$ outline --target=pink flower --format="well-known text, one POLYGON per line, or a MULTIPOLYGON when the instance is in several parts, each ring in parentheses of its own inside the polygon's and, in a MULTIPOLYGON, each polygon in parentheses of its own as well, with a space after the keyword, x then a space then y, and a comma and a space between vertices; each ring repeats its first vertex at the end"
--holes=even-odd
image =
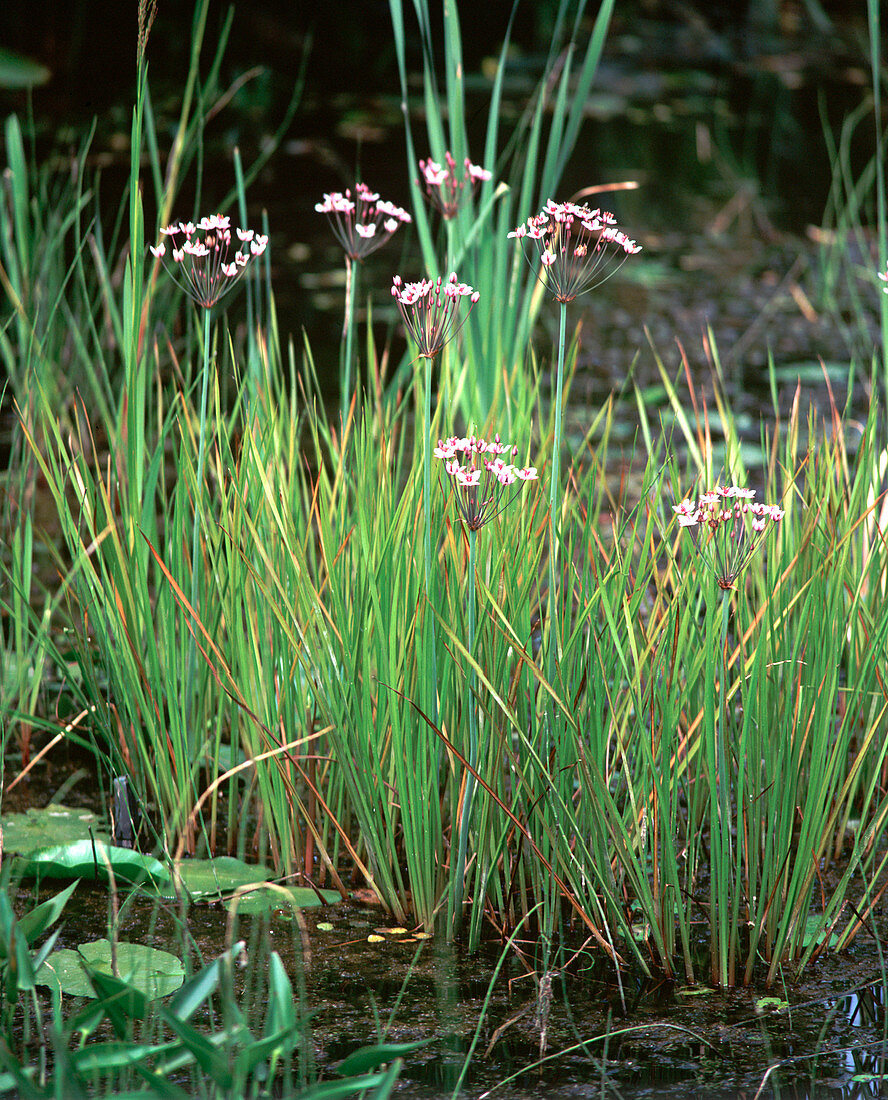
POLYGON ((315 205, 315 211, 328 215, 332 229, 350 260, 360 261, 386 243, 400 226, 411 221, 410 215, 402 209, 386 201, 379 201, 379 195, 373 192, 363 183, 356 183, 354 194, 349 189, 342 193, 336 192, 324 195, 324 201, 315 205))
POLYGON ((429 202, 447 219, 455 218, 466 184, 472 190, 483 181, 491 179, 493 175, 490 171, 470 162, 469 158, 465 158, 463 175, 459 177, 456 170, 456 163, 449 150, 445 155, 445 165, 443 166, 434 161, 419 161, 419 166, 429 202))
POLYGON ((672 506, 680 527, 688 529, 693 539, 695 548, 705 563, 713 572, 719 587, 725 590, 734 589, 736 581, 759 547, 770 526, 780 523, 786 512, 778 506, 753 501, 755 490, 733 486, 717 486, 696 500, 686 500, 672 506))
MULTIPOLYGON (((878 277, 882 280, 888 283, 888 269, 883 274, 882 272, 878 273, 878 277)), ((888 285, 882 288, 884 293, 888 293, 888 285)))
POLYGON ((528 238, 534 242, 545 272, 545 281, 552 290, 556 301, 563 302, 571 301, 612 275, 629 255, 639 252, 641 248, 616 227, 614 216, 608 212, 568 202, 559 204, 550 199, 543 210, 507 235, 523 241, 528 238))
POLYGON ((433 360, 463 325, 480 295, 466 284, 458 282, 456 274, 452 273, 446 283, 440 275, 435 282, 428 280, 404 284, 399 275, 393 278, 392 295, 396 300, 406 328, 418 349, 419 356, 433 360), (461 312, 462 302, 468 299, 468 310, 461 312))
POLYGON ((218 213, 201 219, 196 227, 192 222, 172 224, 159 230, 161 238, 169 238, 171 247, 170 263, 167 259, 167 249, 163 239, 155 246, 148 246, 152 255, 161 260, 175 282, 201 307, 209 309, 234 288, 245 272, 250 261, 262 254, 267 246, 268 238, 249 230, 235 229, 239 244, 233 245, 229 218, 218 213))
POLYGON ((456 502, 462 518, 469 530, 476 531, 500 514, 516 497, 523 483, 538 479, 537 470, 532 467, 518 468, 499 457, 490 458, 486 455, 517 454, 517 447, 501 443, 498 435, 490 442, 473 436, 465 438, 454 437, 439 441, 434 454, 445 461, 445 472, 454 481, 456 502))

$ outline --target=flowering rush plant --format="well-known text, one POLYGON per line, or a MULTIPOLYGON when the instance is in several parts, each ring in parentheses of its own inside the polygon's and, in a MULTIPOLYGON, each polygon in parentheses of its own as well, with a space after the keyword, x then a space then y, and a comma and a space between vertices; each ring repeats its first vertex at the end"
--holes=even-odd
POLYGON ((434 451, 434 456, 444 461, 446 474, 451 478, 455 487, 457 506, 469 531, 478 531, 498 515, 513 502, 524 483, 538 478, 537 469, 532 467, 519 468, 507 462, 502 456, 514 457, 518 451, 517 446, 502 443, 498 434, 489 442, 474 436, 440 440, 434 451))
POLYGON ((392 295, 396 300, 406 328, 416 345, 420 357, 434 359, 448 342, 461 328, 481 294, 470 286, 459 282, 454 272, 446 281, 439 275, 435 281, 425 279, 405 284, 399 275, 393 277, 392 295), (468 310, 461 313, 461 304, 468 299, 468 310))
MULTIPOLYGON (((885 282, 888 283, 888 269, 883 274, 882 272, 878 273, 878 277, 885 282)), ((882 288, 884 293, 888 294, 888 284, 882 288)))
POLYGON ((628 256, 641 251, 641 247, 617 227, 614 215, 606 211, 568 202, 557 203, 550 199, 543 210, 507 235, 523 242, 532 241, 539 255, 542 267, 538 277, 542 278, 543 271, 556 301, 568 302, 602 282, 616 271, 628 256))
POLYGON ((328 215, 331 227, 349 259, 359 262, 386 243, 402 224, 412 222, 409 213, 389 202, 382 200, 363 183, 357 183, 353 194, 351 190, 324 194, 323 202, 315 204, 315 211, 328 215))
POLYGON ((430 204, 436 208, 445 219, 452 219, 456 215, 466 184, 469 184, 470 191, 482 182, 492 178, 492 172, 474 164, 466 157, 464 163, 464 171, 462 177, 458 176, 456 162, 448 150, 445 154, 445 162, 444 166, 430 159, 418 161, 420 170, 430 204))
POLYGON ((697 551, 714 574, 721 590, 732 590, 735 586, 735 582, 759 547, 768 530, 780 522, 786 513, 779 506, 754 502, 755 490, 741 487, 717 485, 697 500, 686 500, 672 507, 680 526, 690 532, 697 551))
POLYGON ((268 238, 249 229, 235 229, 238 244, 232 248, 233 239, 229 217, 216 214, 201 219, 197 224, 180 222, 160 229, 162 239, 157 246, 150 246, 151 253, 160 260, 175 282, 201 307, 209 309, 233 289, 243 276, 250 262, 265 251, 268 238))

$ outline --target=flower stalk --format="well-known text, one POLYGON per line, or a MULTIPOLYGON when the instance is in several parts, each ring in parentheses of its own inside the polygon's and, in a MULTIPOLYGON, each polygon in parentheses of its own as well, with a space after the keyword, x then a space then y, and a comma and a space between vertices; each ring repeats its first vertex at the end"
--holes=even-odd
MULTIPOLYGON (((408 335, 416 347, 418 356, 424 359, 424 384, 422 398, 423 454, 424 590, 428 601, 431 585, 431 387, 433 362, 462 326, 480 296, 473 288, 458 281, 456 274, 452 273, 446 283, 440 276, 434 281, 423 279, 417 282, 404 283, 398 274, 393 278, 392 295, 395 299, 408 335), (468 309, 464 312, 462 306, 468 299, 468 309)), ((437 696, 435 687, 437 679, 434 635, 429 626, 426 678, 432 695, 428 701, 433 718, 437 719, 437 696)))
MULTIPOLYGON (((453 484, 456 504, 467 533, 469 549, 469 568, 467 580, 467 650, 474 663, 476 623, 476 542, 478 532, 504 511, 515 499, 525 483, 537 479, 537 469, 527 466, 519 468, 503 459, 517 455, 518 447, 502 443, 498 434, 491 442, 473 436, 440 440, 433 454, 445 464, 445 472, 453 484)), ((477 676, 473 662, 469 667, 467 690, 467 707, 469 726, 468 772, 460 805, 457 848, 451 883, 449 918, 450 933, 454 936, 460 924, 465 890, 466 855, 476 783, 475 777, 481 758, 476 697, 477 676)))
POLYGON ((540 262, 537 277, 547 285, 560 307, 554 410, 554 430, 550 492, 549 543, 548 637, 546 645, 546 678, 550 685, 554 684, 556 656, 560 660, 561 625, 557 584, 560 552, 560 515, 561 511, 560 472, 564 359, 566 348, 566 304, 601 283, 618 269, 629 255, 639 252, 642 248, 617 228, 615 216, 609 212, 570 202, 557 203, 549 198, 544 209, 508 234, 522 243, 531 242, 540 262))
POLYGON ((386 243, 402 224, 411 222, 411 216, 401 208, 382 199, 363 182, 356 184, 354 191, 325 193, 322 202, 315 204, 315 211, 327 215, 331 228, 344 251, 346 260, 346 289, 345 312, 340 354, 340 406, 344 423, 351 403, 355 306, 358 290, 358 264, 386 243))
MULTIPOLYGON (((151 253, 160 260, 174 282, 187 293, 203 312, 203 345, 197 470, 195 488, 191 564, 191 606, 197 612, 199 591, 198 572, 201 510, 204 480, 212 308, 231 292, 244 276, 251 262, 263 254, 267 246, 268 238, 249 229, 236 228, 233 237, 229 218, 220 214, 203 217, 197 224, 179 222, 160 229, 162 240, 155 246, 149 246, 151 253)), ((193 634, 189 646, 188 675, 188 696, 193 690, 196 656, 193 634)))
POLYGON ((710 874, 710 969, 713 983, 725 987, 734 984, 738 945, 739 870, 735 876, 731 805, 735 782, 735 767, 728 750, 728 664, 727 641, 732 591, 769 531, 781 521, 785 513, 779 506, 755 502, 755 490, 732 485, 716 485, 697 500, 686 500, 672 506, 680 528, 689 532, 695 552, 716 584, 707 597, 706 637, 718 637, 718 647, 707 647, 704 712, 706 716, 704 747, 709 774, 710 874), (720 602, 714 598, 715 591, 722 593, 720 602))

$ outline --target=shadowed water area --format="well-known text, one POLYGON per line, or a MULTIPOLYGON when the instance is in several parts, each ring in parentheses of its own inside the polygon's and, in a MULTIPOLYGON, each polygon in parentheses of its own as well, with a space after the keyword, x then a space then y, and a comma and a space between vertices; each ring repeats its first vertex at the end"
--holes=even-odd
MULTIPOLYGON (((852 5, 836 5, 830 27, 785 24, 775 36, 756 30, 719 4, 707 12, 654 4, 634 9, 615 21, 574 157, 564 175, 563 199, 591 184, 632 180, 640 186, 606 201, 644 249, 642 261, 570 307, 568 325, 579 333, 578 367, 565 417, 567 443, 582 440, 592 411, 615 393, 627 398, 613 435, 628 454, 639 432, 632 383, 653 424, 674 425, 663 374, 673 381, 686 409, 712 407, 716 391, 730 396, 743 443, 759 455, 763 427, 798 403, 827 419, 832 404, 863 420, 870 400, 867 370, 879 337, 879 302, 872 291, 877 241, 863 238, 833 268, 831 190, 835 178, 823 126, 839 128, 866 78, 852 5)), ((325 1076, 353 1050, 377 1040, 430 1043, 407 1057, 395 1095, 440 1100, 454 1092, 470 1054, 462 1096, 520 1098, 843 1098, 882 1096, 888 1031, 881 943, 867 931, 842 956, 825 956, 781 985, 723 992, 625 975, 621 985, 572 928, 564 971, 543 968, 539 942, 519 939, 494 980, 504 946, 494 938, 472 957, 440 937, 421 942, 375 908, 355 900, 336 906, 233 921, 220 907, 195 904, 187 912, 187 931, 204 960, 214 957, 239 937, 249 942, 244 989, 271 947, 282 955, 310 1018, 304 1043, 309 1057, 325 1076)), ((316 362, 336 363, 344 289, 341 252, 314 206, 323 194, 362 177, 390 201, 407 203, 402 125, 384 5, 357 17, 354 39, 291 18, 282 4, 238 8, 230 78, 244 83, 232 110, 208 128, 203 204, 216 202, 231 186, 230 149, 237 144, 249 164, 280 117, 296 63, 311 31, 305 88, 296 118, 249 191, 251 210, 267 211, 278 323, 299 347, 301 329, 310 332, 316 362)), ((63 63, 46 99, 35 99, 39 147, 63 162, 86 117, 98 110, 100 123, 88 160, 102 168, 102 198, 110 211, 127 172, 128 65, 90 76, 90 95, 78 97, 63 63)), ((2 803, 4 813, 44 804, 64 786, 64 801, 101 812, 88 759, 50 757, 2 803)), ((388 291, 392 273, 418 275, 416 241, 405 238, 367 263, 361 289, 372 294, 375 339, 397 360, 405 348, 388 291)), ((161 8, 151 75, 160 133, 174 116, 180 51, 172 41, 176 18, 161 8)), ((515 117, 543 66, 538 25, 518 25, 516 59, 504 91, 503 116, 515 117)), ((140 900, 129 908, 120 936, 176 950, 176 914, 140 900)), ((75 946, 108 920, 108 891, 83 889, 67 908, 59 946, 75 946)), ((469 115, 485 96, 495 43, 466 24, 469 115)), ((556 317, 543 315, 535 346, 547 362, 556 317)), ((70 56, 81 57, 94 25, 82 12, 70 56)), ((854 136, 850 156, 862 166, 872 153, 867 139, 854 136)), ((8 401, 3 404, 3 454, 13 425, 8 401)), ((335 402, 336 371, 321 378, 325 395, 335 402)), ((698 922, 700 958, 709 950, 704 920, 698 922)), ((243 303, 233 302, 231 326, 243 325, 243 303)), ((39 29, 56 34, 52 4, 39 29)), ((21 18, 21 5, 13 3, 1 20, 21 18)), ((20 887, 19 906, 33 902, 33 891, 20 887)), ((871 929, 886 932, 881 911, 871 929)))

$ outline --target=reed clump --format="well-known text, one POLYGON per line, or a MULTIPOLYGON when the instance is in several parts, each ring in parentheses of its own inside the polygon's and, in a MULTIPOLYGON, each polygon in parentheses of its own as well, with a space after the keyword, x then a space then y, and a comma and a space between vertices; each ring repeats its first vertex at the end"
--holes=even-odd
MULTIPOLYGON (((148 825, 140 842, 165 854, 232 851, 271 858, 277 873, 347 892, 358 883, 396 918, 478 943, 488 928, 505 940, 526 921, 544 943, 583 941, 615 967, 728 984, 775 980, 782 965, 846 946, 870 922, 886 888, 886 654, 885 417, 874 368, 869 418, 852 426, 834 406, 824 423, 797 400, 789 417, 769 416, 752 464, 713 361, 717 413, 687 416, 691 395, 663 370, 675 427, 650 426, 639 402, 611 399, 592 413, 582 439, 562 437, 578 346, 567 338, 566 307, 614 255, 629 267, 646 261, 608 212, 554 201, 613 5, 604 3, 575 72, 553 60, 503 156, 500 126, 501 70, 492 85, 482 171, 468 161, 457 17, 448 11, 445 112, 428 116, 430 159, 417 162, 427 188, 441 186, 440 164, 466 163, 470 186, 453 184, 437 239, 416 178, 411 213, 379 202, 369 187, 328 195, 318 209, 353 218, 358 201, 376 206, 353 227, 355 245, 415 224, 425 276, 392 289, 412 343, 396 370, 376 356, 372 327, 361 341, 351 280, 340 357, 341 404, 326 413, 309 338, 299 354, 278 332, 268 257, 278 245, 273 230, 241 236, 243 260, 219 268, 218 279, 242 282, 251 320, 245 340, 233 338, 217 295, 200 297, 194 314, 147 257, 140 186, 147 149, 159 212, 181 203, 174 182, 190 164, 191 144, 176 144, 165 167, 143 135, 148 80, 141 58, 125 238, 104 239, 87 220, 83 170, 63 194, 64 220, 46 199, 46 173, 28 167, 17 121, 6 124, 8 174, 1 212, 2 277, 13 305, 0 337, 17 416, 16 464, 8 476, 10 547, 2 640, 44 669, 77 662, 78 682, 65 688, 85 716, 75 731, 105 777, 127 776, 148 825), (35 493, 52 499, 57 587, 32 588, 35 493), (532 325, 550 295, 560 308, 556 350, 534 359, 532 325), (631 485, 618 476, 627 461, 610 442, 617 418, 639 422, 631 485), (540 245, 529 272, 508 237, 511 231, 540 245), (503 461, 497 431, 521 444, 521 467, 503 461), (495 456, 463 469, 455 454, 495 456), (112 278, 118 252, 126 254, 124 278, 112 278), (538 476, 546 491, 514 491, 538 476), (749 505, 754 485, 772 505, 749 505)), ((57 733, 60 725, 24 676, 5 686, 4 752, 35 729, 57 733)), ((406 95, 402 10, 393 2, 395 41, 406 95)), ((211 235, 229 230, 227 215, 196 223, 211 235)), ((390 293, 363 286, 389 313, 398 324, 390 293)), ((185 220, 165 230, 192 239, 185 220)))

